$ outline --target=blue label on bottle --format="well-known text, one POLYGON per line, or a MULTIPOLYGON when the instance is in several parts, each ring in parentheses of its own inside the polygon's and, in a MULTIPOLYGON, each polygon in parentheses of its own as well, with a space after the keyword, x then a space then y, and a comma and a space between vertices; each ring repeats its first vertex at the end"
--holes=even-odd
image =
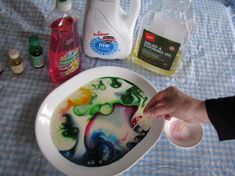
POLYGON ((112 36, 106 36, 102 37, 97 37, 92 39, 90 43, 90 46, 93 51, 97 54, 103 56, 107 56, 115 54, 119 49, 119 45, 115 38, 112 36))

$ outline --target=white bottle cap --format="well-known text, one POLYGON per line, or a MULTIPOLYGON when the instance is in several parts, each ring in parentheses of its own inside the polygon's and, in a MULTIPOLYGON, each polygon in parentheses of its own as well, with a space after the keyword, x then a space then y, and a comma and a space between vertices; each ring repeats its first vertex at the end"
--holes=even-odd
POLYGON ((64 12, 70 11, 72 8, 72 1, 70 0, 57 0, 56 3, 56 8, 61 11, 64 12))
POLYGON ((16 49, 10 49, 8 53, 9 57, 12 59, 17 59, 19 56, 19 51, 16 49))

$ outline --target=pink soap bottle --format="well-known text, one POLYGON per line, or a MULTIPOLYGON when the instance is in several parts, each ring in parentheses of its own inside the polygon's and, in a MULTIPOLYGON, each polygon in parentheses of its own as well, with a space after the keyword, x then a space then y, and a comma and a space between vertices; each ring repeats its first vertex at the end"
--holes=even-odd
POLYGON ((61 83, 69 79, 79 73, 81 64, 81 52, 80 41, 78 31, 78 23, 80 16, 76 9, 76 13, 72 8, 72 4, 71 0, 56 0, 56 9, 53 11, 48 20, 51 28, 50 48, 49 55, 49 72, 51 79, 54 83, 61 83))

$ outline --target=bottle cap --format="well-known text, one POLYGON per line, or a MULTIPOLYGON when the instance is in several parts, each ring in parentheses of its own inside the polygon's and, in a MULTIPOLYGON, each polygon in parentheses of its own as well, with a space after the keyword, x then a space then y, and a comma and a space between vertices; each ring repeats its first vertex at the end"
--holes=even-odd
POLYGON ((34 46, 35 47, 40 45, 40 42, 38 36, 35 35, 31 35, 29 39, 29 44, 30 46, 34 46))
POLYGON ((10 49, 8 53, 9 57, 12 59, 17 59, 19 56, 19 51, 16 49, 10 49))
POLYGON ((57 0, 56 3, 56 8, 61 11, 64 12, 66 12, 72 9, 72 1, 70 0, 57 0))

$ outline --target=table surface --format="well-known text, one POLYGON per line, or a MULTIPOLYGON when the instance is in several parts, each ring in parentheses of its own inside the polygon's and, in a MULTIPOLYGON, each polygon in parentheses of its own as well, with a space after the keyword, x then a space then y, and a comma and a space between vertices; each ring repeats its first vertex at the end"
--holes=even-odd
MULTIPOLYGON (((50 80, 48 73, 48 59, 47 55, 49 42, 49 35, 50 31, 46 24, 47 14, 54 8, 54 1, 38 0, 24 0, 20 1, 4 0, 0 3, 0 60, 4 66, 3 73, 0 74, 0 175, 4 176, 19 175, 26 176, 39 175, 37 176, 56 175, 64 175, 58 171, 44 158, 37 145, 34 130, 36 114, 40 105, 44 99, 56 86, 50 80), (44 49, 44 56, 47 62, 45 67, 39 69, 35 69, 30 66, 28 52, 28 37, 33 33, 39 35, 44 49), (18 48, 24 59, 25 71, 22 75, 17 76, 12 73, 6 62, 7 58, 7 53, 9 48, 18 48)), ((140 67, 127 60, 106 61, 87 57, 84 54, 84 59, 82 63, 82 70, 102 66, 118 66, 127 68, 140 74, 152 82, 157 89, 161 90, 171 85, 175 85, 191 96, 200 99, 204 99, 235 95, 235 34, 231 14, 231 9, 225 5, 232 5, 233 1, 207 0, 198 0, 193 3, 193 7, 195 14, 195 24, 193 33, 188 43, 186 52, 181 65, 176 74, 170 77, 166 77, 155 74, 140 67)), ((170 175, 177 175, 184 176, 193 175, 212 176, 226 175, 230 176, 235 174, 235 160, 233 159, 235 155, 235 141, 231 141, 219 142, 216 132, 211 124, 206 124, 204 127, 204 136, 201 144, 195 148, 186 150, 177 148, 169 143, 169 142, 163 134, 158 143, 143 158, 122 175, 170 175)), ((150 7, 152 0, 142 0, 142 8, 136 28, 139 27, 141 19, 150 7)), ((81 0, 74 2, 74 7, 79 8, 83 12, 85 0, 81 0)), ((123 0, 122 4, 124 8, 128 8, 129 0, 123 0)), ((80 27, 82 30, 82 20, 80 27)))

